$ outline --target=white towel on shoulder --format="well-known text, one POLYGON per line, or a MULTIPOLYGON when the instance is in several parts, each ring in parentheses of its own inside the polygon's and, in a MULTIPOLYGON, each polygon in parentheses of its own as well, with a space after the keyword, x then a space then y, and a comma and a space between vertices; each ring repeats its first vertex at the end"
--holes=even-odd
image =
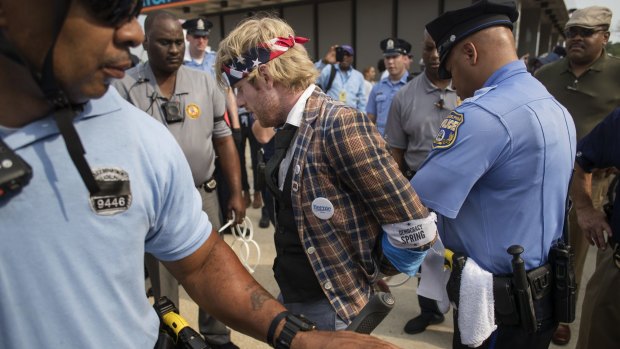
POLYGON ((494 314, 493 275, 479 267, 475 261, 468 257, 463 270, 461 278, 459 307, 458 310, 458 322, 461 338, 461 343, 474 348, 480 346, 496 329, 494 314))

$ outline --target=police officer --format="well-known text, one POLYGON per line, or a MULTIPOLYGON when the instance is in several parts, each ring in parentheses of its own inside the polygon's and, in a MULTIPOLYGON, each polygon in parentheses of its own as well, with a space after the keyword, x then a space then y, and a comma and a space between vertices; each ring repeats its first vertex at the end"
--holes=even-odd
MULTIPOLYGON (((426 29, 437 44, 440 56, 439 77, 452 79, 452 83, 463 103, 444 120, 433 144, 433 149, 411 182, 425 204, 437 212, 440 235, 447 248, 465 255, 494 276, 512 274, 511 256, 506 252, 511 245, 520 245, 525 249, 521 255, 527 271, 544 271, 552 242, 561 236, 567 192, 575 155, 575 129, 570 115, 527 70, 523 62, 517 57, 512 27, 518 16, 514 1, 482 0, 462 9, 447 12, 426 25, 426 29)), ((520 325, 508 325, 500 321, 494 331, 491 325, 488 338, 482 343, 481 348, 547 348, 558 322, 553 317, 552 298, 543 287, 540 299, 532 301, 537 321, 535 332, 530 333, 520 325)), ((462 325, 459 321, 475 314, 461 314, 455 309, 453 348, 467 348, 463 340, 469 334, 460 332, 462 325)), ((459 298, 452 295, 451 301, 458 302, 459 298)))
POLYGON ((215 73, 214 66, 216 57, 215 52, 211 51, 208 45, 210 30, 214 24, 205 18, 195 18, 186 20, 181 27, 187 31, 186 38, 189 43, 188 48, 184 57, 184 64, 190 67, 211 72, 213 76, 215 73))
POLYGON ((366 108, 366 112, 371 120, 376 123, 378 129, 381 135, 384 135, 389 109, 394 96, 409 80, 408 63, 411 50, 411 44, 404 40, 399 38, 388 38, 380 41, 380 47, 383 52, 386 69, 388 73, 388 77, 381 79, 371 90, 366 108))
MULTIPOLYGON (((565 26, 567 56, 562 59, 544 66, 538 70, 535 75, 547 88, 571 113, 577 129, 577 139, 579 140, 589 132, 606 116, 620 104, 620 58, 608 55, 605 48, 610 36, 609 29, 613 13, 607 7, 591 6, 575 11, 565 26)), ((585 240, 574 210, 570 216, 571 238, 571 245, 575 254, 575 268, 576 282, 580 285, 589 244, 585 240)), ((592 198, 596 208, 601 209, 610 180, 601 173, 593 173, 592 198)), ((554 343, 559 345, 568 344, 571 336, 570 326, 561 323, 553 338, 554 343)))
MULTIPOLYGON (((439 56, 435 43, 425 30, 424 35, 422 58, 426 69, 397 92, 392 102, 385 130, 385 137, 390 147, 390 151, 402 172, 408 179, 412 178, 426 157, 431 148, 435 136, 443 119, 458 105, 459 101, 456 92, 452 87, 450 79, 442 79, 438 77, 439 56)), ((444 317, 434 300, 418 295, 418 299, 421 311, 420 315, 408 321, 404 329, 405 333, 414 334, 423 332, 428 325, 443 322, 444 317)))
POLYGON ((617 298, 620 285, 620 195, 618 195, 619 185, 609 190, 615 190, 608 205, 604 211, 595 205, 592 190, 593 171, 605 172, 610 168, 620 169, 620 139, 617 135, 620 131, 620 107, 616 109, 578 143, 577 149, 576 168, 571 192, 578 223, 587 241, 598 248, 596 268, 586 287, 581 315, 581 323, 576 349, 596 348, 609 349, 617 347, 620 342, 620 334, 617 330, 618 320, 617 315, 620 311, 620 303, 617 298))
MULTIPOLYGON (((240 168, 238 154, 229 128, 224 120, 224 96, 210 74, 205 72, 199 72, 182 65, 182 57, 184 50, 183 31, 175 16, 167 12, 160 11, 151 13, 145 21, 146 38, 144 46, 148 54, 149 61, 127 71, 125 78, 114 83, 122 96, 133 104, 150 114, 167 127, 180 145, 190 165, 195 184, 202 196, 203 208, 207 213, 216 230, 221 226, 220 211, 214 176, 216 153, 227 160, 220 163, 221 168, 228 180, 231 195, 226 207, 227 213, 233 210, 240 223, 245 215, 245 206, 241 197, 240 168)), ((223 324, 200 310, 199 315, 200 331, 213 348, 237 348, 230 340, 230 331, 223 324)), ((178 305, 178 289, 177 282, 168 271, 161 267, 151 258, 147 256, 147 262, 155 296, 165 295, 178 305)))

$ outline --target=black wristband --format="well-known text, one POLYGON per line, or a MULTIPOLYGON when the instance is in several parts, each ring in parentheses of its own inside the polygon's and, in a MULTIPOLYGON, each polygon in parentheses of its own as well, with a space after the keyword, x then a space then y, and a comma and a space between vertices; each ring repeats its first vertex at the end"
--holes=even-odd
POLYGON ((277 315, 272 321, 268 330, 267 337, 267 343, 272 347, 274 347, 274 337, 275 331, 278 325, 290 312, 285 310, 277 315))

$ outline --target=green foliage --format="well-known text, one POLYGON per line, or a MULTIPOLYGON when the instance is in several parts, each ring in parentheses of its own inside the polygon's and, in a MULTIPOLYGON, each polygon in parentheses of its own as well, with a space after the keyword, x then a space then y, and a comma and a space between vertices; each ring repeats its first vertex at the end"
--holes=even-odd
POLYGON ((617 57, 620 57, 620 42, 612 43, 614 42, 609 42, 606 46, 606 52, 610 54, 617 57))

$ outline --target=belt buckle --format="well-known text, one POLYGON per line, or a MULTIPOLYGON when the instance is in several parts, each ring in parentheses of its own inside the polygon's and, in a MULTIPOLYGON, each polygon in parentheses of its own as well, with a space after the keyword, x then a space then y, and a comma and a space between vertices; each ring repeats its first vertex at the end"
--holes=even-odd
POLYGON ((216 189, 217 183, 215 179, 213 178, 209 179, 211 180, 206 181, 203 185, 205 191, 210 192, 214 191, 216 189))

